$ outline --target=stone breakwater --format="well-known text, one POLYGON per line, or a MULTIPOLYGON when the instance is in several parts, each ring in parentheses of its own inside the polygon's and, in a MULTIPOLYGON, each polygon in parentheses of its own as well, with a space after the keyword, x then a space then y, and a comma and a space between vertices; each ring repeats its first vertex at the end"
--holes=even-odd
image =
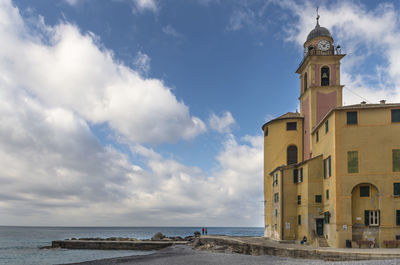
POLYGON ((184 238, 178 236, 176 237, 167 237, 158 231, 150 240, 141 240, 134 238, 119 237, 101 238, 73 238, 69 239, 52 241, 52 245, 49 247, 41 247, 44 248, 55 248, 78 249, 87 249, 110 250, 157 250, 162 249, 169 246, 187 244, 193 240, 193 236, 189 236, 184 238))

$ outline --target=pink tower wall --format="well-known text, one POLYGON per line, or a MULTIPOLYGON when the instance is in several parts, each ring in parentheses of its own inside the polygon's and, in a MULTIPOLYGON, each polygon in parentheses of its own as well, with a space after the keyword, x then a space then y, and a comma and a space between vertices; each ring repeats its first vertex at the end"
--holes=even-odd
POLYGON ((309 102, 309 98, 306 99, 301 102, 301 106, 304 118, 303 131, 303 143, 304 141, 303 148, 303 159, 305 160, 310 158, 310 128, 309 130, 310 124, 310 117, 309 102))
POLYGON ((317 92, 316 96, 317 106, 317 119, 316 123, 317 123, 328 113, 330 109, 336 107, 337 99, 337 95, 336 91, 326 94, 325 93, 317 92))

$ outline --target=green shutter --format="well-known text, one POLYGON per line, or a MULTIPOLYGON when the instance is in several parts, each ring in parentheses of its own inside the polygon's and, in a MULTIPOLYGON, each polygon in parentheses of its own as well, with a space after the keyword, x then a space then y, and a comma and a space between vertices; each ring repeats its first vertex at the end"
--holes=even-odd
POLYGON ((327 174, 326 165, 326 160, 323 160, 323 175, 325 179, 327 175, 326 172, 327 174))
POLYGON ((293 182, 296 183, 298 182, 298 169, 294 169, 293 172, 293 182))
POLYGON ((400 109, 393 109, 392 111, 391 109, 391 114, 392 122, 400 122, 400 109))
POLYGON ((348 154, 348 173, 358 173, 358 151, 350 151, 346 154, 348 154))
POLYGON ((392 152, 392 158, 393 168, 393 172, 400 172, 400 149, 393 149, 392 152))
POLYGON ((394 183, 394 191, 393 195, 400 195, 400 183, 394 183))
POLYGON ((399 226, 400 226, 400 210, 396 210, 396 225, 399 226))
POLYGON ((369 212, 370 211, 366 210, 364 212, 364 222, 365 226, 369 226, 369 212))
POLYGON ((330 178, 331 174, 331 156, 329 156, 328 159, 328 175, 330 178))

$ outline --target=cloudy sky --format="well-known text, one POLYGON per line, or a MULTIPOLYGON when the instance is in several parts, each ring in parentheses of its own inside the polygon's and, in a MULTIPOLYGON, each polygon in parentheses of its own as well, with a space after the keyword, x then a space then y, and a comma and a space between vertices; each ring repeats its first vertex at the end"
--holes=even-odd
POLYGON ((390 102, 400 102, 400 2, 370 1, 216 0, 112 0, 106 1, 84 0, 0 0, 0 225, 149 226, 263 226, 263 143, 261 125, 270 119, 298 108, 299 77, 294 73, 302 58, 302 46, 307 35, 315 26, 315 7, 320 6, 320 24, 329 28, 336 42, 347 55, 342 62, 342 82, 344 86, 344 104, 352 104, 365 100, 371 104, 385 98, 390 102))

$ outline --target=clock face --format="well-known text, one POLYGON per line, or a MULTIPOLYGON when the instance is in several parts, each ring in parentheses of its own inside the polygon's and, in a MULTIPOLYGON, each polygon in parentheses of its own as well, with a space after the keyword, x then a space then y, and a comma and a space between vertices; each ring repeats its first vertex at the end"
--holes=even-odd
POLYGON ((330 45, 329 41, 325 40, 322 40, 318 43, 318 47, 321 51, 325 51, 329 50, 330 46, 330 45))

